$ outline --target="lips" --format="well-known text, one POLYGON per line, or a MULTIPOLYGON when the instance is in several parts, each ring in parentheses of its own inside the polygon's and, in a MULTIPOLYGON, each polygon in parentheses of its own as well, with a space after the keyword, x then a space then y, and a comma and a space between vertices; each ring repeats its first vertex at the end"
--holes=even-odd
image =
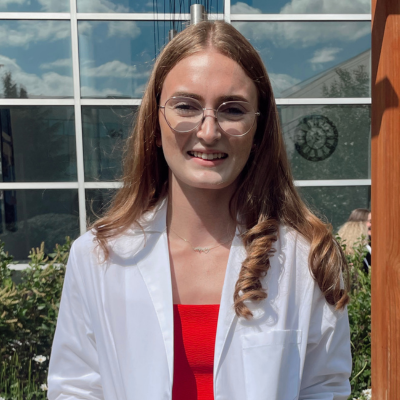
POLYGON ((210 153, 201 152, 193 151, 188 151, 188 154, 193 157, 198 158, 205 160, 209 160, 224 159, 228 157, 228 154, 222 152, 210 153))

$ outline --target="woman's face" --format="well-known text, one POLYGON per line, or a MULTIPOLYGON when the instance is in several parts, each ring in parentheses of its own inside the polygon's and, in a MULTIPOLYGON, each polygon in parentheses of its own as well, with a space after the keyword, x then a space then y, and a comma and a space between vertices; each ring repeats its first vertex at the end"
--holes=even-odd
MULTIPOLYGON (((159 114, 161 133, 161 142, 165 158, 172 174, 172 179, 191 187, 210 189, 219 189, 234 185, 250 154, 256 129, 256 122, 245 136, 231 136, 220 130, 212 110, 205 111, 205 118, 199 127, 188 133, 177 133, 172 130, 164 117, 164 109, 160 109, 159 114), (210 159, 221 155, 221 158, 210 159)), ((209 49, 184 59, 177 64, 168 74, 163 86, 159 105, 164 106, 168 99, 175 96, 183 96, 197 99, 203 108, 216 110, 221 103, 231 100, 241 100, 249 102, 255 111, 258 111, 256 86, 236 62, 212 49, 209 49)))

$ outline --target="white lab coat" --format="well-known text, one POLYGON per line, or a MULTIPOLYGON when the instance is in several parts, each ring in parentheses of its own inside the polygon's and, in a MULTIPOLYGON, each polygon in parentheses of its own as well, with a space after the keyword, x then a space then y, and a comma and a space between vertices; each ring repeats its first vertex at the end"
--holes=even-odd
MULTIPOLYGON (((166 229, 166 201, 156 212, 146 215, 145 234, 139 229, 132 229, 110 243, 111 250, 109 262, 103 264, 99 263, 91 231, 74 241, 70 254, 50 363, 48 382, 48 399, 53 400, 97 399, 114 400, 171 400, 172 393, 174 346, 172 290, 166 229)), ((262 284, 268 290, 268 299, 257 304, 250 304, 255 318, 249 321, 236 317, 232 306, 234 287, 246 252, 237 234, 231 247, 221 299, 216 338, 214 362, 214 400, 331 400, 346 399, 350 393, 351 354, 347 311, 338 312, 326 302, 318 286, 311 277, 308 268, 309 245, 301 236, 292 230, 281 227, 270 269, 262 284)), ((203 254, 205 263, 208 257, 203 254)))

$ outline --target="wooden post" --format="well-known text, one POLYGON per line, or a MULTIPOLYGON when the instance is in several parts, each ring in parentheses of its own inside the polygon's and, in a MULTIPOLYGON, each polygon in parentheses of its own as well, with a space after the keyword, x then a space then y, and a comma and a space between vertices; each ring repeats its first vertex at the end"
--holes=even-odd
POLYGON ((400 104, 400 0, 372 0, 372 202, 372 373, 372 395, 374 400, 400 400, 400 395, 400 104))

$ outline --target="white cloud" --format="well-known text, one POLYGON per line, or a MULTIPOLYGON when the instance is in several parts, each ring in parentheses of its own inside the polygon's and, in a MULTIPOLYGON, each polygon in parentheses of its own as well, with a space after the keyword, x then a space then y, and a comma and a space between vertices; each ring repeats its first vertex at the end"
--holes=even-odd
POLYGON ((0 9, 7 9, 8 5, 11 4, 15 4, 22 5, 26 3, 28 1, 24 0, 1 0, 0 3, 0 9))
MULTIPOLYGON (((129 8, 122 5, 116 5, 113 1, 107 0, 80 0, 78 6, 78 12, 96 12, 103 13, 101 12, 118 13, 124 13, 129 12, 129 8)), ((58 0, 53 0, 56 1, 58 0)))
POLYGON ((231 6, 231 13, 238 14, 260 14, 261 12, 261 10, 250 6, 250 5, 247 4, 242 2, 237 2, 237 3, 231 6))
POLYGON ((122 62, 118 60, 111 61, 96 67, 83 66, 81 70, 81 76, 96 77, 96 78, 103 77, 126 78, 132 78, 136 79, 141 78, 146 78, 150 75, 150 71, 143 72, 139 72, 136 65, 129 65, 122 62))
POLYGON ((269 40, 277 47, 284 48, 294 46, 303 47, 303 48, 321 44, 335 40, 343 42, 355 41, 364 36, 370 34, 370 25, 362 22, 340 22, 336 23, 316 22, 309 23, 309 22, 238 22, 233 25, 246 37, 254 42, 269 40))
MULTIPOLYGON (((69 12, 69 6, 66 1, 54 0, 36 0, 42 6, 40 11, 59 12, 69 12)), ((0 9, 7 9, 8 5, 15 4, 20 6, 26 4, 30 4, 32 0, 0 0, 0 9)))
POLYGON ((339 48, 331 48, 327 47, 325 48, 319 49, 315 51, 313 57, 308 61, 312 64, 321 64, 333 61, 336 59, 336 55, 343 49, 339 48))
POLYGON ((297 0, 293 0, 282 8, 280 13, 296 14, 297 13, 309 13, 313 14, 320 13, 330 14, 345 13, 351 14, 364 13, 370 13, 370 0, 297 0))
POLYGON ((0 77, 3 77, 6 72, 11 72, 13 81, 20 87, 23 87, 27 92, 29 97, 48 96, 57 96, 61 97, 68 96, 73 96, 73 84, 72 77, 70 76, 61 75, 55 72, 47 72, 40 76, 24 71, 17 63, 15 59, 11 59, 0 54, 0 64, 4 65, 4 67, 0 69, 0 77))
POLYGON ((115 96, 116 97, 120 97, 124 95, 123 93, 115 89, 106 88, 104 89, 99 90, 92 87, 85 86, 81 86, 81 96, 84 97, 89 97, 100 98, 111 97, 115 96))
POLYGON ((269 78, 270 78, 274 93, 275 97, 279 97, 281 92, 287 89, 292 87, 298 83, 300 82, 300 80, 289 75, 285 74, 269 73, 269 78))
POLYGON ((42 7, 42 11, 55 12, 67 12, 69 11, 69 7, 68 3, 64 0, 63 1, 59 0, 38 0, 38 2, 42 7))
POLYGON ((16 29, 9 29, 9 26, 5 25, 0 25, 0 47, 12 46, 15 47, 23 47, 33 42, 48 41, 52 42, 63 39, 70 38, 70 24, 63 21, 57 21, 52 20, 48 21, 19 21, 17 25, 16 29))
POLYGON ((108 22, 108 37, 114 37, 112 36, 121 37, 129 37, 133 39, 137 37, 141 34, 141 30, 140 29, 135 22, 129 21, 112 21, 108 22))
POLYGON ((67 59, 59 59, 49 63, 44 63, 40 65, 40 68, 43 69, 65 68, 72 68, 72 60, 69 58, 65 58, 67 59))

